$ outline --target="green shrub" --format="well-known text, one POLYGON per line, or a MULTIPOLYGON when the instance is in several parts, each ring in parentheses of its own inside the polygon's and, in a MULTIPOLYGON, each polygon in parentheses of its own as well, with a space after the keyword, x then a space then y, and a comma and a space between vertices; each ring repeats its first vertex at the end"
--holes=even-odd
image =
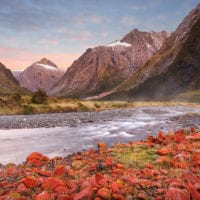
POLYGON ((30 105, 24 105, 23 108, 23 114, 27 115, 30 114, 34 114, 34 108, 30 105))
POLYGON ((47 96, 46 92, 40 89, 38 90, 37 91, 33 93, 31 100, 32 103, 39 104, 43 104, 47 102, 47 96))
POLYGON ((21 105, 22 103, 22 96, 18 93, 16 93, 11 96, 11 100, 15 102, 16 104, 21 105))

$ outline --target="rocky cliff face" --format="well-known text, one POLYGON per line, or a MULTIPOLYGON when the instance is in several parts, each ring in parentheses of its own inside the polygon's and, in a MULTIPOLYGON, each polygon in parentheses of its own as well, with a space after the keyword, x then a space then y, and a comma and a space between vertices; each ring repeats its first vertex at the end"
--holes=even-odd
POLYGON ((158 50, 169 35, 167 32, 142 32, 135 29, 129 33, 120 41, 116 41, 106 45, 99 46, 95 48, 88 49, 83 55, 74 62, 61 79, 54 87, 51 94, 65 96, 82 97, 90 95, 97 94, 110 89, 114 87, 123 81, 128 78, 158 50))
POLYGON ((26 94, 27 92, 26 90, 20 87, 18 82, 12 74, 10 70, 5 67, 1 62, 0 65, 0 95, 7 95, 15 93, 26 94))
POLYGON ((21 86, 28 89, 29 90, 34 92, 35 91, 39 89, 43 89, 44 90, 48 93, 53 85, 64 75, 64 71, 60 69, 56 66, 56 64, 45 58, 44 58, 39 61, 34 63, 23 71, 20 75, 16 76, 21 86))
POLYGON ((160 50, 154 55, 130 78, 121 84, 110 94, 110 98, 114 98, 131 97, 142 99, 153 99, 151 98, 160 99, 168 98, 172 95, 182 92, 198 88, 200 88, 200 20, 200 3, 196 8, 189 13, 189 14, 178 27, 174 33, 168 38, 160 50))

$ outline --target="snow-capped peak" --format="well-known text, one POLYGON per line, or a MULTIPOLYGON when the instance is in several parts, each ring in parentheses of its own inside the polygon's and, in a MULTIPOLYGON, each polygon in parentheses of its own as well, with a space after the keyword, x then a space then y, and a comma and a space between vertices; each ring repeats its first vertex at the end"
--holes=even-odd
POLYGON ((51 70, 55 70, 58 69, 53 66, 45 64, 37 63, 36 62, 37 65, 45 68, 51 70))
POLYGON ((116 40, 116 41, 106 45, 105 46, 111 47, 120 46, 124 46, 128 47, 133 46, 131 44, 124 42, 119 41, 121 40, 116 40))

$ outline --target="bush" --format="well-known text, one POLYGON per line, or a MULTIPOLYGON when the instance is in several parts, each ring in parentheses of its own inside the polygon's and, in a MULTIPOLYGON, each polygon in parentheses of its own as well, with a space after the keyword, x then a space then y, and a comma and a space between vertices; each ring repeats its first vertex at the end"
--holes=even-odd
POLYGON ((22 96, 18 93, 13 94, 11 97, 12 102, 13 101, 19 105, 21 105, 22 101, 22 96))
POLYGON ((34 114, 34 108, 32 106, 28 105, 24 105, 23 108, 23 114, 27 115, 30 114, 34 114))
POLYGON ((47 102, 47 96, 46 92, 40 89, 38 90, 37 91, 33 93, 31 100, 32 103, 39 104, 43 104, 47 102))

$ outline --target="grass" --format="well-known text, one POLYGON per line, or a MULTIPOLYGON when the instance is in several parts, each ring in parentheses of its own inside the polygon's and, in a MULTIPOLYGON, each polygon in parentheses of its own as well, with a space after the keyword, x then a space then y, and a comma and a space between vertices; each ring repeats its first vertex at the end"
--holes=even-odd
POLYGON ((139 168, 143 168, 147 163, 155 164, 155 162, 158 157, 156 154, 156 151, 161 148, 158 146, 151 148, 144 144, 134 144, 136 145, 126 146, 128 145, 121 146, 117 146, 112 149, 112 157, 114 158, 115 162, 120 163, 127 167, 139 169, 139 168))
POLYGON ((200 90, 194 90, 192 91, 187 92, 183 93, 182 93, 176 96, 174 96, 174 99, 177 101, 186 101, 194 103, 196 102, 196 103, 200 102, 200 90))
MULTIPOLYGON (((48 113, 52 113, 75 112, 80 112, 97 111, 116 109, 121 109, 139 107, 147 107, 152 106, 150 107, 161 106, 183 106, 200 107, 200 101, 196 102, 189 102, 180 100, 176 97, 174 101, 153 102, 149 101, 92 101, 87 101, 68 98, 70 99, 48 97, 47 101, 42 104, 35 104, 31 102, 31 96, 22 96, 20 102, 18 98, 14 98, 11 96, 2 96, 0 99, 0 115, 24 114, 31 114, 48 113)), ((194 96, 200 93, 200 92, 196 91, 197 92, 193 92, 182 94, 178 97, 186 96, 191 99, 194 96)))

